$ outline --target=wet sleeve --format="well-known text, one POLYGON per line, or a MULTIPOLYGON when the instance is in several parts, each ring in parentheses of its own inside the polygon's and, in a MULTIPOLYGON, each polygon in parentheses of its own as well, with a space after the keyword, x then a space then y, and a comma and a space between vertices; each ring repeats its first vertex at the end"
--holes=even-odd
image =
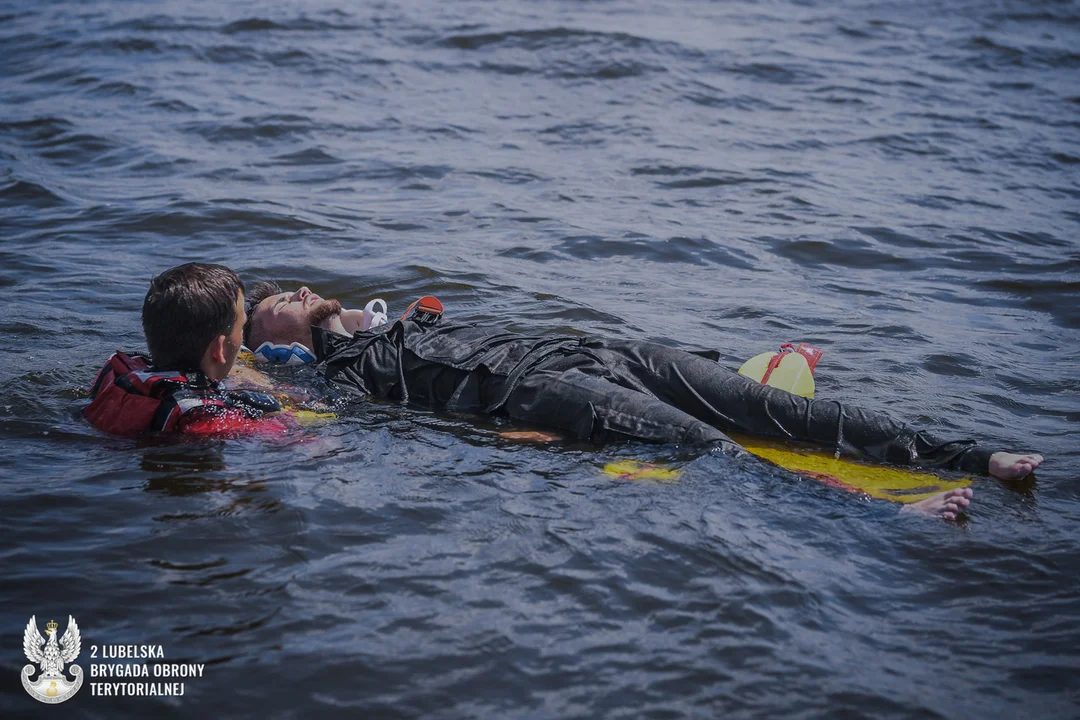
POLYGON ((974 440, 958 440, 942 442, 924 431, 915 433, 915 456, 933 467, 941 467, 962 472, 989 475, 989 458, 995 451, 979 445, 974 440))

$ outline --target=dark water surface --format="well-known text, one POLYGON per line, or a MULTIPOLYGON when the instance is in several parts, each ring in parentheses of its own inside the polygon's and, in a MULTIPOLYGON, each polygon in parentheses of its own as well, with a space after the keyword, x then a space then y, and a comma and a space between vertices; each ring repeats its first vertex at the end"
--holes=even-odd
POLYGON ((0 508, 0 712, 3 716, 158 717, 1064 717, 1080 715, 1080 399, 1080 7, 1074 2, 588 2, 178 2, 0 3, 0 508), (142 347, 138 307, 153 274, 189 259, 228 263, 249 280, 269 276, 359 305, 378 293, 399 310, 420 294, 437 294, 456 319, 674 341, 721 351, 728 366, 790 339, 823 347, 818 396, 854 401, 950 433, 1047 455, 1037 480, 1017 487, 982 478, 966 523, 922 520, 750 460, 642 445, 525 447, 499 440, 496 425, 384 405, 356 405, 339 423, 292 442, 135 442, 105 437, 75 417, 95 371, 113 349, 142 347), (168 660, 208 664, 180 701, 104 700, 84 689, 60 709, 34 703, 19 686, 20 636, 30 614, 82 626, 84 671, 92 644, 161 643, 168 660), (686 473, 673 484, 611 481, 600 470, 613 457, 677 463, 686 473))

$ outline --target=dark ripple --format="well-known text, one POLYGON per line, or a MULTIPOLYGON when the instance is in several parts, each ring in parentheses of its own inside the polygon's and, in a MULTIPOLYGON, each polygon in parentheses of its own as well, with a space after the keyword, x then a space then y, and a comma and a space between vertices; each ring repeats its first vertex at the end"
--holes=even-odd
POLYGON ((0 202, 6 204, 35 207, 41 209, 69 204, 66 200, 44 186, 29 182, 18 180, 0 186, 0 202))
POLYGON ((184 127, 185 131, 195 133, 212 142, 289 138, 294 136, 301 137, 310 135, 315 129, 311 119, 304 116, 284 114, 272 114, 263 116, 241 118, 239 122, 234 124, 211 121, 202 121, 188 124, 184 127))
POLYGON ((984 228, 973 228, 986 238, 1000 241, 1004 247, 1011 247, 1015 245, 1022 245, 1034 247, 1049 247, 1068 248, 1075 247, 1075 244, 1066 239, 1056 237, 1048 232, 1016 231, 1003 231, 984 228))
POLYGON ((1080 280, 1062 279, 1041 279, 998 278, 987 280, 979 280, 972 283, 976 286, 993 292, 1004 293, 1013 297, 1016 305, 1047 313, 1055 323, 1068 328, 1080 328, 1080 280))
POLYGON ((150 104, 152 107, 170 112, 192 113, 197 112, 197 108, 181 100, 172 99, 170 100, 156 100, 150 104))
POLYGON ((106 25, 104 29, 112 32, 128 30, 142 32, 195 32, 212 30, 214 26, 194 24, 174 19, 170 16, 158 14, 139 18, 130 19, 106 25))
POLYGON ((305 32, 344 30, 357 30, 362 28, 353 24, 332 23, 303 17, 281 22, 277 22, 266 18, 253 17, 236 21, 221 27, 220 31, 225 34, 292 31, 305 32))
POLYGON ((754 80, 782 85, 799 84, 822 78, 819 74, 794 64, 780 65, 765 63, 752 63, 741 65, 730 65, 725 67, 724 71, 739 75, 745 75, 754 80))
MULTIPOLYGON (((483 66, 486 70, 508 75, 532 73, 565 80, 580 80, 587 79, 608 80, 627 79, 666 71, 665 64, 643 61, 644 56, 664 53, 675 46, 620 32, 609 33, 563 28, 541 29, 455 35, 435 40, 433 44, 442 47, 468 51, 505 52, 523 51, 536 54, 540 63, 524 64, 517 62, 485 62, 483 66), (615 58, 607 57, 622 52, 626 57, 615 58)), ((528 57, 519 53, 513 57, 528 57)))
POLYGON ((57 137, 67 132, 74 126, 70 121, 56 117, 41 117, 30 120, 11 122, 0 122, 0 134, 13 136, 33 146, 42 146, 57 137))
MULTIPOLYGON (((454 170, 448 166, 424 165, 398 165, 375 161, 366 161, 360 164, 341 171, 336 176, 341 179, 354 180, 391 180, 401 182, 419 179, 437 180, 446 176, 454 170)), ((497 179, 516 178, 513 174, 504 176, 497 171, 486 175, 497 179)))
POLYGON ((963 377, 977 377, 980 373, 976 368, 978 364, 974 357, 961 353, 953 354, 934 354, 927 357, 923 364, 924 368, 933 373, 941 375, 963 377))
POLYGON ((573 46, 598 42, 602 44, 611 44, 636 51, 657 45, 654 41, 633 35, 617 32, 600 32, 558 27, 557 28, 453 35, 436 41, 437 45, 465 50, 475 50, 486 47, 506 45, 532 51, 542 50, 551 47, 573 46))
POLYGON ((771 181, 764 179, 730 175, 725 177, 713 176, 707 176, 667 182, 657 182, 656 186, 674 189, 705 188, 710 188, 758 183, 767 183, 771 181))
POLYGON ((151 89, 147 87, 134 85, 126 82, 101 82, 91 90, 92 93, 99 94, 108 97, 112 96, 121 97, 148 97, 152 95, 151 89))
POLYGON ((642 166, 631 168, 631 174, 667 178, 676 177, 681 179, 663 180, 656 180, 655 185, 662 188, 677 189, 710 188, 729 186, 738 186, 748 184, 768 184, 773 182, 770 178, 750 176, 732 172, 723 172, 710 169, 691 166, 673 166, 659 165, 657 166, 642 166))
POLYGON ((468 174, 478 177, 495 180, 499 182, 516 185, 535 182, 544 180, 544 178, 526 170, 511 168, 500 169, 487 171, 473 171, 468 174))
POLYGON ((214 45, 197 50, 197 56, 204 61, 217 64, 248 64, 263 59, 263 54, 250 46, 242 45, 214 45))
POLYGON ((946 156, 952 153, 946 145, 939 144, 943 141, 951 145, 950 141, 957 141, 956 135, 946 132, 930 132, 928 133, 916 133, 877 135, 856 142, 869 144, 878 148, 885 154, 893 156, 908 154, 923 156, 946 156))
POLYGON ((1021 48, 984 36, 976 36, 965 47, 977 53, 967 63, 972 66, 989 69, 999 67, 1033 67, 1044 66, 1057 69, 1075 69, 1080 67, 1080 53, 1057 48, 1034 46, 1021 48))
POLYGON ((343 162, 340 158, 334 157, 321 148, 315 147, 274 157, 268 162, 258 164, 267 166, 278 165, 295 165, 299 166, 310 165, 318 165, 339 164, 343 162))
POLYGON ((869 269, 879 269, 897 271, 909 271, 920 267, 921 263, 913 259, 884 252, 865 242, 852 238, 841 238, 830 241, 812 240, 790 240, 774 238, 763 238, 777 255, 790 260, 803 267, 811 267, 833 265, 850 268, 869 269))
POLYGON ((305 232, 322 229, 320 225, 287 214, 226 207, 217 207, 207 204, 193 204, 183 209, 176 205, 173 210, 140 212, 125 212, 107 208, 95 208, 87 212, 87 216, 99 222, 107 222, 113 231, 125 233, 142 233, 162 236, 181 237, 203 233, 219 234, 229 231, 245 233, 258 230, 285 237, 290 233, 305 232))
POLYGON ((704 238, 674 237, 662 240, 632 235, 626 239, 619 240, 594 236, 578 236, 565 238, 553 247, 554 251, 585 260, 592 260, 625 256, 662 263, 687 263, 696 264, 715 263, 742 269, 753 269, 753 264, 740 252, 722 247, 704 238))
POLYGON ((939 245, 940 241, 925 240, 918 237, 885 227, 854 227, 853 229, 874 239, 897 247, 910 248, 933 248, 939 245))
POLYGON ((684 94, 683 98, 697 105, 713 108, 732 108, 746 112, 763 111, 784 112, 792 110, 792 107, 775 103, 755 95, 727 95, 720 92, 695 91, 684 94))

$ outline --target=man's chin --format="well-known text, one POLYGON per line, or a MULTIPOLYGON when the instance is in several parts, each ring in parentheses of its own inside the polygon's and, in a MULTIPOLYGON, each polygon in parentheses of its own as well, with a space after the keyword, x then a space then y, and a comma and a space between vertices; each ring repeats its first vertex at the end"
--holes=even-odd
MULTIPOLYGON (((309 317, 309 324, 328 329, 332 329, 332 321, 339 316, 342 311, 342 307, 340 302, 336 300, 324 300, 314 307, 309 317)), ((340 325, 340 319, 337 324, 340 325)))
POLYGON ((348 335, 340 319, 340 314, 343 308, 338 300, 327 300, 321 302, 314 310, 310 318, 310 324, 337 333, 348 335))

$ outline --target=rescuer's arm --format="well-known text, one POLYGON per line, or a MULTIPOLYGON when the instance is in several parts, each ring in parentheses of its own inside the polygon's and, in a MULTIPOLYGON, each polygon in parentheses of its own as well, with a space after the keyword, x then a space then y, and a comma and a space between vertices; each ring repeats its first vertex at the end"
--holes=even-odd
POLYGON ((237 389, 273 389, 274 385, 270 378, 264 373, 248 365, 236 362, 230 372, 228 378, 229 387, 237 389))
POLYGON ((176 430, 187 435, 207 437, 212 436, 272 436, 287 434, 291 428, 280 415, 264 415, 260 417, 252 417, 237 409, 215 407, 211 408, 196 408, 184 414, 177 422, 176 430))

